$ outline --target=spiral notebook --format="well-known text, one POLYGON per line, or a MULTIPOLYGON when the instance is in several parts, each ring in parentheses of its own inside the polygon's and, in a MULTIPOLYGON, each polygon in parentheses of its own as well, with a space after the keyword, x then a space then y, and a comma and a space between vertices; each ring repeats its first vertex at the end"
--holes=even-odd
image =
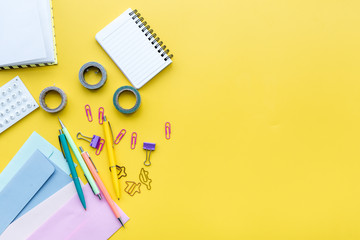
POLYGON ((1 3, 0 12, 0 70, 7 69, 44 66, 57 64, 57 58, 53 17, 52 0, 6 0, 1 3))
POLYGON ((172 62, 171 58, 174 55, 169 55, 169 50, 157 36, 137 10, 133 10, 130 8, 123 13, 99 32, 96 34, 95 38, 102 47, 124 74, 135 88, 139 89, 172 62))

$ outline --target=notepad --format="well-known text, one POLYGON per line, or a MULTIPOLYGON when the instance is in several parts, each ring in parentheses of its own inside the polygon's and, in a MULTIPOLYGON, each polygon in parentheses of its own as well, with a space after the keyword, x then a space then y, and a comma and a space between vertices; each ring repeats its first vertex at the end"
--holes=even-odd
POLYGON ((55 43, 55 38, 51 0, 6 0, 1 1, 0 14, 0 70, 5 69, 43 66, 57 64, 57 59, 55 43))
POLYGON ((135 88, 139 89, 172 62, 172 55, 168 55, 169 51, 163 43, 157 36, 137 10, 133 11, 130 7, 122 14, 103 29, 96 34, 95 38, 102 47, 124 74, 135 88))

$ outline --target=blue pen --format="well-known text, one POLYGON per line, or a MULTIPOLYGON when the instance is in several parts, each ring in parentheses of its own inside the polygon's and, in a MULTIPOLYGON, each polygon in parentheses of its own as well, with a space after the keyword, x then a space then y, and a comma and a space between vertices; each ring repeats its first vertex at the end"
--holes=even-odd
POLYGON ((85 210, 86 210, 86 206, 85 199, 81 186, 75 167, 74 163, 72 159, 66 138, 62 131, 63 130, 59 130, 60 133, 59 138, 60 146, 62 151, 65 158, 68 163, 72 177, 73 180, 80 200, 85 210))

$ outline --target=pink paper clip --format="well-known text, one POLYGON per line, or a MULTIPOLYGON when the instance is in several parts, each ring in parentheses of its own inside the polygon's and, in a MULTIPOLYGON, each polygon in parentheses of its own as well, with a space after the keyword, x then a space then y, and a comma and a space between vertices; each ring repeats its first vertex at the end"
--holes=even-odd
POLYGON ((104 113, 104 109, 105 108, 101 107, 99 109, 98 119, 99 117, 99 124, 103 124, 104 113))
POLYGON ((171 126, 170 122, 166 122, 165 125, 165 137, 166 139, 170 139, 171 131, 171 126))
POLYGON ((114 142, 116 144, 118 144, 120 141, 124 136, 126 132, 126 130, 124 129, 122 129, 117 136, 114 142))
POLYGON ((87 104, 85 106, 85 110, 88 121, 91 122, 93 121, 93 119, 90 106, 91 105, 87 104))
POLYGON ((137 137, 137 133, 135 132, 132 133, 131 142, 131 149, 135 149, 137 137))
POLYGON ((105 140, 101 138, 100 141, 99 145, 95 153, 97 155, 99 155, 101 152, 103 148, 105 141, 105 140))

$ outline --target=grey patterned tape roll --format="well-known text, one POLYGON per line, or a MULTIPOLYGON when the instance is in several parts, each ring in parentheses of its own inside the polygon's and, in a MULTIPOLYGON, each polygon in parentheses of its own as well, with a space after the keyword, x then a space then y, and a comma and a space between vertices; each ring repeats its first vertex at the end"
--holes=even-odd
POLYGON ((82 85, 86 88, 91 90, 95 90, 100 88, 105 84, 107 77, 107 73, 104 67, 100 64, 96 62, 87 62, 89 63, 85 63, 80 69, 79 74, 79 79, 82 85), (101 75, 101 80, 96 84, 92 85, 86 82, 86 81, 84 76, 86 71, 88 71, 88 70, 93 67, 99 70, 102 76, 101 75))
POLYGON ((52 86, 44 89, 40 94, 39 100, 40 104, 41 107, 47 112, 52 113, 56 113, 64 109, 67 103, 67 97, 64 91, 59 88, 52 86), (49 108, 45 102, 45 98, 48 93, 52 91, 57 92, 60 96, 61 98, 61 102, 59 106, 55 108, 49 108))

